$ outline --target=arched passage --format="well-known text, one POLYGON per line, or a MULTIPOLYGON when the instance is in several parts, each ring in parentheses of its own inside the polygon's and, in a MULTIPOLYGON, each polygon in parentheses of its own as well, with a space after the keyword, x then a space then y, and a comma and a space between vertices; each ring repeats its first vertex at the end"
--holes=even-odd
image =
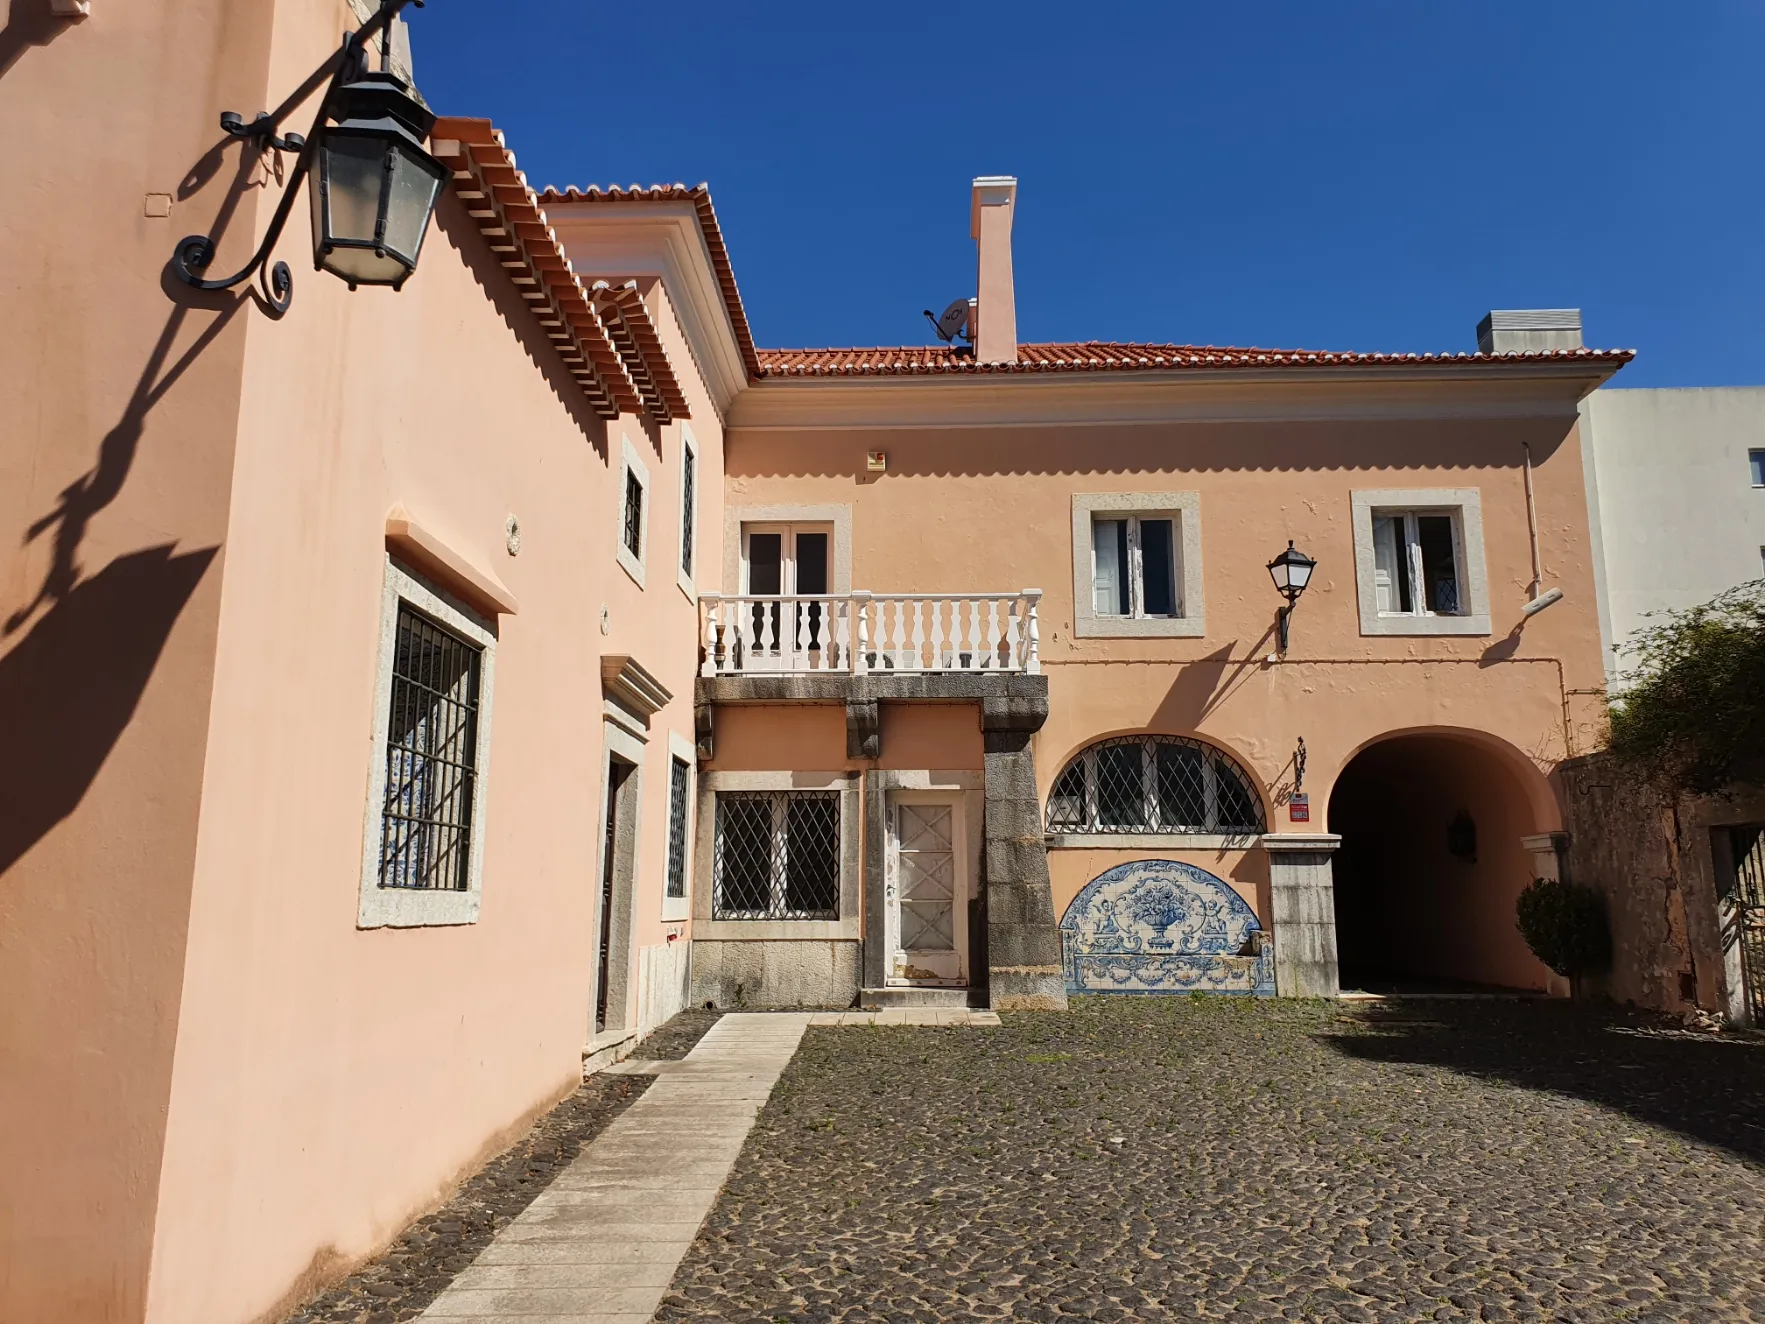
POLYGON ((1545 990, 1548 972, 1532 955, 1515 927, 1515 899, 1532 877, 1532 860, 1520 839, 1540 829, 1537 800, 1548 789, 1530 784, 1505 755, 1469 737, 1443 733, 1412 733, 1383 739, 1359 751, 1338 777, 1329 800, 1328 827, 1343 838, 1333 862, 1337 948, 1343 988, 1375 989, 1444 982, 1532 990, 1545 990))

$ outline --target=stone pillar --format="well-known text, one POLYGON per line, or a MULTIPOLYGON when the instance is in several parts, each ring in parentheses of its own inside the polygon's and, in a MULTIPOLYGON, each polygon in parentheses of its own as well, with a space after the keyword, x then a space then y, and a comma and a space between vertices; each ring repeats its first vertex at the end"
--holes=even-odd
MULTIPOLYGON (((1565 867, 1570 837, 1567 832, 1548 832, 1521 837, 1521 844, 1531 857, 1532 877, 1562 882, 1568 874, 1565 867)), ((1570 979, 1547 970, 1547 990, 1550 996, 1568 998, 1573 996, 1573 986, 1570 979)))
POLYGON ((1276 989, 1278 996, 1336 998, 1340 993, 1331 857, 1342 839, 1338 835, 1321 833, 1279 833, 1266 835, 1260 841, 1269 854, 1276 989))
POLYGON ((1531 855, 1533 876, 1559 882, 1564 878, 1563 861, 1567 851, 1569 836, 1567 832, 1550 832, 1521 837, 1522 847, 1531 855))
POLYGON ((985 817, 984 864, 989 1004, 994 1009, 1065 1009, 1067 1003, 1058 926, 1053 910, 1051 885, 1030 739, 1047 718, 1047 682, 1042 676, 1011 676, 1004 695, 982 699, 985 781, 985 817))

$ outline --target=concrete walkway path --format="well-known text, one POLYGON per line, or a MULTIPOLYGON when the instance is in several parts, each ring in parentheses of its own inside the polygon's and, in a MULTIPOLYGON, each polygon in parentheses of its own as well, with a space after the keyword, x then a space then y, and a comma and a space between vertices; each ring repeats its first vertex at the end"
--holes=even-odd
POLYGON ((454 1324, 632 1324, 649 1321, 741 1151, 748 1132, 811 1022, 809 1014, 726 1014, 680 1062, 623 1062, 610 1070, 659 1078, 549 1185, 424 1312, 422 1319, 454 1324))

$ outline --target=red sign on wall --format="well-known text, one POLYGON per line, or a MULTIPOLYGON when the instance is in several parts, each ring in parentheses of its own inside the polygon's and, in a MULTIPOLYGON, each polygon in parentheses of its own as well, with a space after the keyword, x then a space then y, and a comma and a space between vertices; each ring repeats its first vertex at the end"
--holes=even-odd
POLYGON ((1308 793, 1294 792, 1288 801, 1289 821, 1297 823, 1310 821, 1309 798, 1308 793))

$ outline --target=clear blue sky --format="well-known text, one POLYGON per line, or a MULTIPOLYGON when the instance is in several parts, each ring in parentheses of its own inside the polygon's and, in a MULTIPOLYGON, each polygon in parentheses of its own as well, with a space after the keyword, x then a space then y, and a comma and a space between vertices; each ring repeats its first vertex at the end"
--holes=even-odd
POLYGON ((534 184, 709 182, 754 331, 761 346, 920 344, 931 338, 919 311, 973 293, 975 256, 967 228, 969 179, 992 172, 1020 177, 1014 252, 1020 339, 1159 341, 1392 351, 1473 349, 1475 323, 1489 307, 1582 307, 1589 344, 1639 349, 1620 386, 1765 384, 1765 5, 1753 0, 1527 0, 1219 3, 944 3, 909 6, 642 0, 434 0, 410 16, 418 83, 438 111, 494 118, 534 184))

